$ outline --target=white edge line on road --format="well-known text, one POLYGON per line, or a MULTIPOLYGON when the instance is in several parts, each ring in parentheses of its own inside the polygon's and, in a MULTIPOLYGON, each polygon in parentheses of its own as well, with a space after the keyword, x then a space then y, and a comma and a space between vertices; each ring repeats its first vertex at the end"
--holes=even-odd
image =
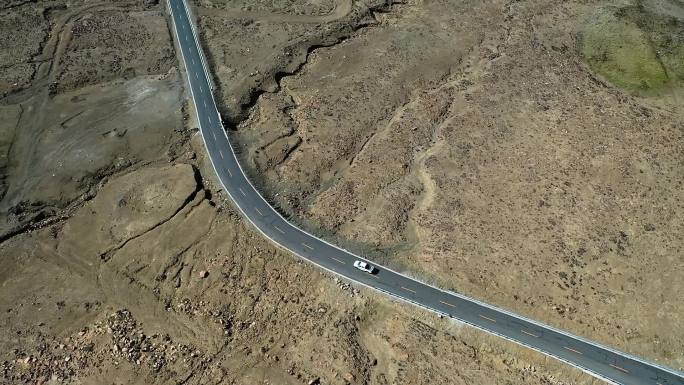
MULTIPOLYGON (((572 367, 574 367, 594 377, 613 385, 621 385, 611 379, 589 369, 576 364, 552 353, 540 349, 529 345, 521 341, 516 340, 484 328, 478 325, 465 320, 415 302, 409 299, 362 282, 353 280, 346 276, 340 273, 330 269, 298 253, 283 246, 268 235, 262 230, 250 219, 239 205, 235 203, 235 199, 226 187, 221 179, 217 176, 220 183, 237 208, 254 228, 277 247, 284 251, 294 255, 306 262, 310 263, 327 272, 346 280, 352 284, 357 284, 379 292, 397 300, 415 306, 422 308, 425 310, 470 326, 485 333, 496 336, 513 343, 523 346, 540 353, 554 358, 572 367)), ((216 174, 216 167, 210 155, 209 158, 216 174)), ((208 148, 203 134, 200 129, 204 144, 208 152, 208 148)), ((286 221, 285 223, 298 230, 303 231, 286 221)))
MULTIPOLYGON (((550 330, 568 337, 611 352, 617 355, 637 361, 649 366, 655 367, 684 378, 684 374, 658 364, 646 361, 638 357, 592 341, 529 318, 516 314, 504 309, 488 304, 476 299, 432 285, 401 273, 384 266, 376 264, 377 267, 422 284, 444 293, 507 315, 537 326, 541 328, 550 330)), ((294 225, 287 220, 276 210, 271 209, 277 216, 290 227, 354 257, 372 264, 376 263, 357 255, 312 234, 294 225)), ((469 323, 458 318, 454 317, 483 331, 522 345, 544 354, 554 357, 572 366, 585 370, 584 368, 562 359, 552 353, 540 350, 530 346, 521 341, 515 340, 469 323)), ((450 315, 414 302, 407 298, 399 297, 393 294, 351 279, 341 274, 333 272, 337 275, 344 277, 351 282, 355 282, 409 302, 441 315, 450 316, 450 315)), ((263 232, 245 215, 252 225, 269 240, 285 250, 328 271, 328 269, 308 259, 281 245, 263 232)), ((257 194, 260 199, 270 207, 270 205, 254 186, 246 175, 231 146, 229 146, 238 166, 248 183, 257 194)), ((608 382, 618 384, 611 380, 591 371, 590 369, 585 369, 588 373, 608 382)), ((217 114, 218 110, 212 94, 212 102, 217 114)), ((224 128, 223 132, 228 142, 231 143, 224 128)))
MULTIPOLYGON (((588 368, 579 365, 554 354, 532 346, 526 343, 487 329, 457 317, 426 306, 395 294, 352 279, 342 274, 329 269, 285 247, 269 236, 257 226, 236 202, 220 178, 212 158, 209 155, 210 161, 220 183, 235 205, 243 215, 255 228, 259 232, 278 247, 296 256, 352 283, 358 284, 380 292, 397 299, 414 305, 429 311, 461 322, 484 332, 491 334, 541 353, 552 357, 571 366, 579 369, 588 374, 612 384, 619 385, 620 384, 588 368)), ((532 324, 583 342, 646 365, 655 367, 679 377, 684 377, 684 374, 658 364, 646 361, 640 358, 594 342, 531 319, 510 312, 458 293, 439 288, 383 266, 377 265, 385 270, 430 287, 446 294, 451 295, 532 324)), ((288 221, 276 210, 271 210, 288 225, 296 230, 308 235, 330 246, 367 262, 371 262, 311 234, 306 231, 295 226, 288 221)), ((234 153, 233 146, 229 146, 239 168, 248 183, 257 193, 259 197, 270 207, 268 203, 254 187, 244 173, 241 165, 234 153)), ((199 123, 202 138, 208 153, 208 147, 199 123)), ((218 110, 212 95, 211 101, 218 115, 218 110)), ((186 61, 181 46, 179 48, 184 61, 186 61)), ((195 108, 196 116, 199 122, 199 111, 195 108)), ((194 103, 195 98, 191 88, 189 86, 194 103)), ((229 142, 227 132, 223 130, 224 135, 229 142)), ((172 15, 173 19, 173 12, 170 8, 172 15)), ((178 33, 174 31, 177 37, 178 33)))
POLYGON ((210 87, 212 89, 214 88, 212 79, 211 74, 206 63, 206 59, 202 50, 196 29, 194 24, 192 21, 194 17, 190 8, 186 4, 185 0, 181 0, 183 1, 183 5, 186 11, 186 15, 191 28, 192 33, 196 43, 196 46, 200 47, 199 51, 200 59, 210 87))
MULTIPOLYGON (((237 203, 235 205, 255 228, 265 237, 282 249, 295 255, 302 259, 351 282, 359 284, 386 294, 438 314, 452 318, 469 325, 477 329, 529 348, 541 353, 555 358, 586 373, 615 385, 621 385, 612 380, 587 368, 578 365, 552 353, 534 347, 522 342, 483 328, 477 325, 434 309, 381 289, 373 287, 362 282, 353 280, 346 276, 331 270, 283 246, 263 232, 244 212, 237 203)), ((383 269, 420 283, 442 292, 446 293, 508 315, 535 325, 581 341, 599 348, 607 350, 613 353, 660 369, 681 377, 682 375, 669 368, 642 360, 638 357, 627 354, 606 346, 604 346, 544 324, 493 306, 463 295, 436 287, 428 283, 422 282, 386 267, 382 266, 383 269)), ((370 263, 369 261, 315 236, 285 220, 279 212, 273 210, 287 225, 337 249, 370 263)), ((224 189, 231 199, 236 202, 232 196, 219 177, 217 176, 224 189)), ((245 175, 240 164, 237 160, 236 162, 241 172, 245 175)), ((254 189, 262 200, 268 204, 258 191, 254 189)), ((218 114, 217 108, 212 96, 212 101, 218 114)), ((229 140, 227 133, 223 129, 225 137, 229 140)), ((250 185, 254 188, 249 179, 245 178, 250 185)), ((209 155, 213 167, 216 173, 215 166, 209 155)), ((199 129, 204 141, 204 133, 199 129)), ((194 111, 199 119, 198 111, 194 111)), ((208 149, 205 141, 205 147, 208 149)))

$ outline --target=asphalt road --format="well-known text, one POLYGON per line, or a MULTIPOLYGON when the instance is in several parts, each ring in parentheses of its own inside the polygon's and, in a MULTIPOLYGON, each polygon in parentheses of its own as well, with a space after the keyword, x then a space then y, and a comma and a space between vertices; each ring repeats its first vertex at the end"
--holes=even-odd
POLYGON ((225 131, 213 97, 209 75, 190 15, 184 0, 168 0, 178 45, 181 51, 202 137, 216 173, 225 190, 242 213, 263 235, 281 247, 318 266, 351 280, 422 307, 523 345, 563 361, 608 382, 629 385, 643 384, 654 385, 684 385, 683 374, 639 359, 598 344, 455 293, 444 291, 367 261, 378 268, 377 273, 371 275, 352 267, 355 260, 366 260, 328 243, 290 224, 272 207, 267 203, 249 181, 238 162, 225 131))

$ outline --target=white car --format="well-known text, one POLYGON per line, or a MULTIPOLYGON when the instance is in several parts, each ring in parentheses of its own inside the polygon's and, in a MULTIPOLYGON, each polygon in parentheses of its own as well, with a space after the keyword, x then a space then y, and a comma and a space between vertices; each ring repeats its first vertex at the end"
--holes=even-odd
POLYGON ((370 274, 373 274, 376 269, 375 268, 375 267, 367 263, 367 262, 356 260, 352 265, 358 269, 370 274))

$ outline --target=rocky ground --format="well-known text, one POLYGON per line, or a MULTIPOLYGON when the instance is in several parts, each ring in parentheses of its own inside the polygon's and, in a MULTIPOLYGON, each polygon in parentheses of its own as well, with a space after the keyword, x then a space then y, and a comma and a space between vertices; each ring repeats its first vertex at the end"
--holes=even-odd
MULTIPOLYGON (((347 30, 335 30, 338 44, 313 45, 293 75, 279 68, 274 92, 258 62, 236 74, 251 72, 255 102, 233 135, 253 176, 282 209, 328 238, 412 274, 634 353, 678 367, 684 366, 682 323, 682 232, 684 228, 683 172, 682 54, 684 30, 684 9, 678 1, 573 2, 548 0, 544 1, 414 1, 403 4, 370 4, 367 13, 373 18, 347 30)), ((209 51, 218 67, 229 64, 223 36, 214 16, 201 16, 209 51)), ((300 39, 300 33, 290 35, 291 43, 266 47, 256 40, 250 46, 256 56, 286 54, 300 39)), ((270 18, 249 22, 258 37, 288 24, 270 18)), ((359 17, 352 12, 342 19, 354 23, 359 17)))
MULTIPOLYGON (((622 52, 587 29, 598 11, 609 29, 636 28, 632 38, 659 42, 680 25, 678 2, 644 1, 626 13, 623 5, 551 1, 483 2, 425 1, 396 4, 345 0, 284 2, 196 0, 194 9, 217 85, 223 116, 253 178, 287 214, 296 214, 307 227, 350 247, 422 277, 640 354, 681 367, 681 249, 682 118, 676 48, 655 56, 669 77, 620 92, 613 74, 635 74, 609 66, 622 52), (668 21, 643 24, 645 11, 668 21)), ((563 384, 596 382, 585 374, 536 353, 341 281, 275 248, 244 222, 215 182, 189 109, 163 1, 29 1, 13 0, 0 5, 0 123, 0 355, 2 383, 178 384, 563 384)))
POLYGON ((513 383, 572 383, 575 379, 588 380, 560 364, 451 323, 421 311, 353 287, 279 252, 248 226, 214 188, 206 188, 197 169, 188 163, 174 162, 169 165, 149 166, 111 178, 93 198, 60 224, 13 237, 2 244, 3 266, 0 274, 3 284, 0 321, 4 331, 0 339, 3 355, 2 381, 12 383, 72 382, 79 383, 118 383, 277 384, 414 383, 427 378, 454 383, 496 383, 504 379, 513 383))

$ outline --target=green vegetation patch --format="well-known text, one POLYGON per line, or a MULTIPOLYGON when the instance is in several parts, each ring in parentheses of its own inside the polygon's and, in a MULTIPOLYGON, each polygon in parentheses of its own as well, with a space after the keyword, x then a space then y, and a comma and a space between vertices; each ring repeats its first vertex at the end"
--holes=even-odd
POLYGON ((657 95, 668 89, 681 87, 684 82, 684 19, 677 13, 671 10, 681 10, 684 14, 684 4, 678 0, 636 0, 631 4, 615 7, 600 7, 586 22, 580 36, 580 52, 592 69, 617 86, 642 95, 657 95))

